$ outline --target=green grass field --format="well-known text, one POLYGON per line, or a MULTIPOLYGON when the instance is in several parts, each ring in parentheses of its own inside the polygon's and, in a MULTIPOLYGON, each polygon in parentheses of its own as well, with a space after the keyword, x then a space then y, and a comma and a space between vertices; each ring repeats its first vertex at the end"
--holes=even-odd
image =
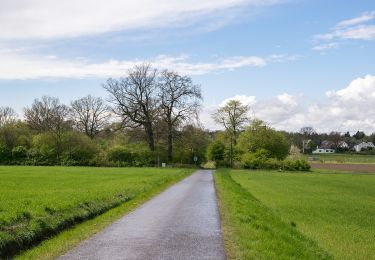
POLYGON ((132 200, 145 193, 168 183, 172 183, 190 174, 193 170, 169 169, 133 168, 97 168, 63 167, 0 167, 0 256, 16 254, 20 249, 29 247, 67 228, 103 213, 128 201, 132 200))
POLYGON ((305 155, 306 160, 310 157, 314 157, 322 162, 329 163, 375 163, 375 155, 370 155, 350 154, 343 154, 338 153, 334 154, 321 154, 305 155))
MULTIPOLYGON (((254 197, 252 204, 259 204, 267 210, 271 216, 275 216, 288 226, 295 226, 295 230, 337 259, 375 259, 375 217, 375 175, 355 174, 325 174, 317 172, 311 173, 284 173, 265 171, 231 171, 230 176, 238 186, 238 189, 244 189, 250 197, 254 197)), ((238 241, 244 241, 244 246, 254 247, 254 243, 245 241, 252 241, 254 237, 253 230, 249 229, 247 235, 236 232, 228 233, 233 237, 239 237, 238 241)), ((234 213, 228 213, 232 219, 249 217, 253 210, 245 211, 234 213)), ((284 241, 284 233, 273 232, 277 240, 284 241)), ((288 250, 287 246, 280 245, 276 252, 288 250)), ((245 230, 249 224, 243 223, 239 226, 239 230, 245 230)), ((225 203, 223 203, 224 211, 234 211, 229 208, 225 209, 225 203)), ((263 224, 272 226, 273 220, 263 224)), ((216 179, 224 173, 218 172, 216 179)), ((261 245, 268 242, 260 241, 261 245)), ((267 229, 264 233, 271 233, 267 229)))

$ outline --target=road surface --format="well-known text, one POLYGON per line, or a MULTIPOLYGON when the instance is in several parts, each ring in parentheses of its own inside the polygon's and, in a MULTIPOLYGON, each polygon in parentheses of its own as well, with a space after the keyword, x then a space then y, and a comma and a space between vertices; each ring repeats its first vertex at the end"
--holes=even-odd
POLYGON ((212 173, 211 171, 198 171, 147 202, 133 212, 123 217, 96 235, 82 243, 59 259, 171 259, 175 260, 192 259, 213 259, 218 260, 226 258, 223 243, 212 173))

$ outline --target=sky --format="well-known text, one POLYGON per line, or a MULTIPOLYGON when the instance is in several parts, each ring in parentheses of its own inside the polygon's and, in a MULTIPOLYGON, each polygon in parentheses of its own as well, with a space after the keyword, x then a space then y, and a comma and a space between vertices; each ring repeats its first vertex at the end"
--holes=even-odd
POLYGON ((24 107, 30 105, 34 99, 47 95, 59 97, 61 101, 67 104, 72 100, 88 95, 109 97, 101 85, 110 77, 126 76, 128 70, 138 63, 147 62, 159 69, 169 69, 192 77, 195 83, 201 85, 204 99, 200 120, 207 129, 218 129, 211 117, 215 110, 229 99, 237 98, 251 107, 250 117, 264 120, 278 130, 297 131, 304 126, 313 126, 318 132, 345 131, 355 132, 361 130, 370 133, 375 132, 375 0, 206 0, 139 0, 135 1, 121 0, 92 1, 88 0, 0 0, 0 106, 11 106, 22 116, 24 107))

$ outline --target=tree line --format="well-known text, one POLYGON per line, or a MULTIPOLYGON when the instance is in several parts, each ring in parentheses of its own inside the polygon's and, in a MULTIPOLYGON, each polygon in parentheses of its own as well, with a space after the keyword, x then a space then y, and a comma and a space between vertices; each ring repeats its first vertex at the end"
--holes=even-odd
POLYGON ((19 119, 13 108, 0 106, 0 164, 53 165, 131 166, 150 166, 159 165, 163 162, 170 164, 189 165, 196 163, 200 164, 209 160, 215 162, 217 166, 255 168, 273 168, 304 169, 308 168, 307 164, 299 154, 305 152, 309 153, 324 141, 329 141, 338 148, 341 141, 345 141, 350 145, 365 141, 375 141, 375 134, 369 135, 359 131, 355 134, 332 132, 328 134, 319 134, 311 127, 305 127, 295 133, 275 130, 263 121, 248 117, 250 107, 237 100, 231 100, 217 110, 212 116, 216 123, 222 125, 223 131, 207 131, 199 122, 199 112, 202 102, 201 88, 189 77, 167 70, 159 71, 148 64, 143 64, 132 67, 124 78, 110 78, 101 85, 108 92, 108 99, 89 95, 72 101, 68 104, 64 104, 56 97, 45 96, 35 99, 32 104, 24 108, 23 119, 19 119))
POLYGON ((36 98, 32 104, 24 108, 22 121, 11 107, 0 107, 0 162, 11 164, 43 164, 102 165, 114 164, 119 165, 153 165, 161 162, 186 164, 190 163, 193 157, 199 155, 200 160, 204 160, 206 147, 210 137, 200 125, 198 115, 202 100, 201 88, 187 76, 182 76, 175 72, 166 70, 160 71, 153 68, 148 64, 142 64, 133 67, 125 77, 117 79, 110 78, 102 85, 109 95, 108 100, 90 95, 73 101, 68 105, 62 104, 58 98, 47 96, 36 98))

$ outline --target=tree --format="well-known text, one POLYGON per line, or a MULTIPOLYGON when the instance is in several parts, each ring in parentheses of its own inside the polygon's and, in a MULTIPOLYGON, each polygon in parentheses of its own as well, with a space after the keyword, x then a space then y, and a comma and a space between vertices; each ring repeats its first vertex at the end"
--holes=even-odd
POLYGON ((360 140, 364 138, 366 136, 364 132, 362 131, 357 131, 356 134, 353 135, 354 138, 358 140, 360 140))
POLYGON ((217 140, 213 142, 208 146, 208 152, 207 150, 208 155, 208 159, 214 161, 218 164, 219 162, 224 160, 225 156, 225 148, 226 150, 224 143, 218 140, 217 140))
POLYGON ((300 134, 302 134, 304 138, 308 138, 311 137, 311 136, 316 134, 316 132, 314 128, 310 126, 305 126, 307 127, 302 127, 300 130, 300 134))
POLYGON ((122 117, 124 126, 134 128, 142 126, 147 136, 147 142, 151 151, 155 151, 154 134, 154 122, 158 115, 158 111, 159 103, 157 97, 157 71, 147 64, 136 65, 132 70, 129 70, 129 75, 126 77, 118 80, 109 78, 103 86, 111 95, 111 103, 114 105, 113 112, 122 117))
POLYGON ((328 140, 332 142, 333 144, 333 148, 335 149, 339 149, 343 138, 340 132, 333 132, 335 131, 331 132, 328 136, 328 140))
POLYGON ((61 104, 58 98, 46 96, 42 96, 41 100, 35 99, 31 107, 26 107, 24 111, 27 125, 33 130, 39 133, 52 133, 54 137, 55 145, 55 150, 58 161, 60 159, 61 151, 62 136, 63 132, 67 130, 68 126, 66 120, 68 113, 68 107, 63 104, 61 104))
POLYGON ((246 153, 254 153, 259 150, 263 149, 269 152, 271 157, 276 158, 280 160, 285 158, 288 154, 289 150, 289 146, 287 140, 283 134, 278 132, 272 128, 266 125, 261 120, 256 120, 238 137, 238 145, 241 150, 246 153))
POLYGON ((13 108, 9 107, 0 107, 0 127, 1 127, 9 123, 15 122, 17 117, 17 113, 15 112, 13 108))
POLYGON ((246 105, 242 104, 239 100, 230 100, 213 115, 213 119, 218 123, 223 125, 230 137, 230 165, 232 168, 233 162, 233 144, 236 145, 237 143, 237 137, 239 133, 243 128, 244 124, 249 121, 248 113, 250 108, 246 105))
POLYGON ((76 128, 80 131, 84 133, 92 139, 105 127, 108 122, 108 118, 107 107, 104 102, 102 98, 98 97, 93 97, 90 95, 82 98, 71 102, 70 114, 76 128))
POLYGON ((161 102, 160 106, 161 110, 161 115, 167 126, 167 145, 168 143, 167 156, 168 160, 172 162, 174 130, 184 121, 190 120, 194 116, 198 117, 198 110, 200 106, 200 102, 202 99, 201 90, 198 85, 194 85, 191 78, 186 76, 180 76, 179 74, 165 70, 161 74, 159 82, 160 91, 159 96, 161 102))
POLYGON ((213 115, 213 119, 218 123, 224 126, 226 130, 230 135, 233 139, 235 145, 236 144, 236 140, 240 131, 242 130, 244 126, 249 120, 248 114, 250 107, 247 105, 242 104, 239 100, 230 100, 213 115))

